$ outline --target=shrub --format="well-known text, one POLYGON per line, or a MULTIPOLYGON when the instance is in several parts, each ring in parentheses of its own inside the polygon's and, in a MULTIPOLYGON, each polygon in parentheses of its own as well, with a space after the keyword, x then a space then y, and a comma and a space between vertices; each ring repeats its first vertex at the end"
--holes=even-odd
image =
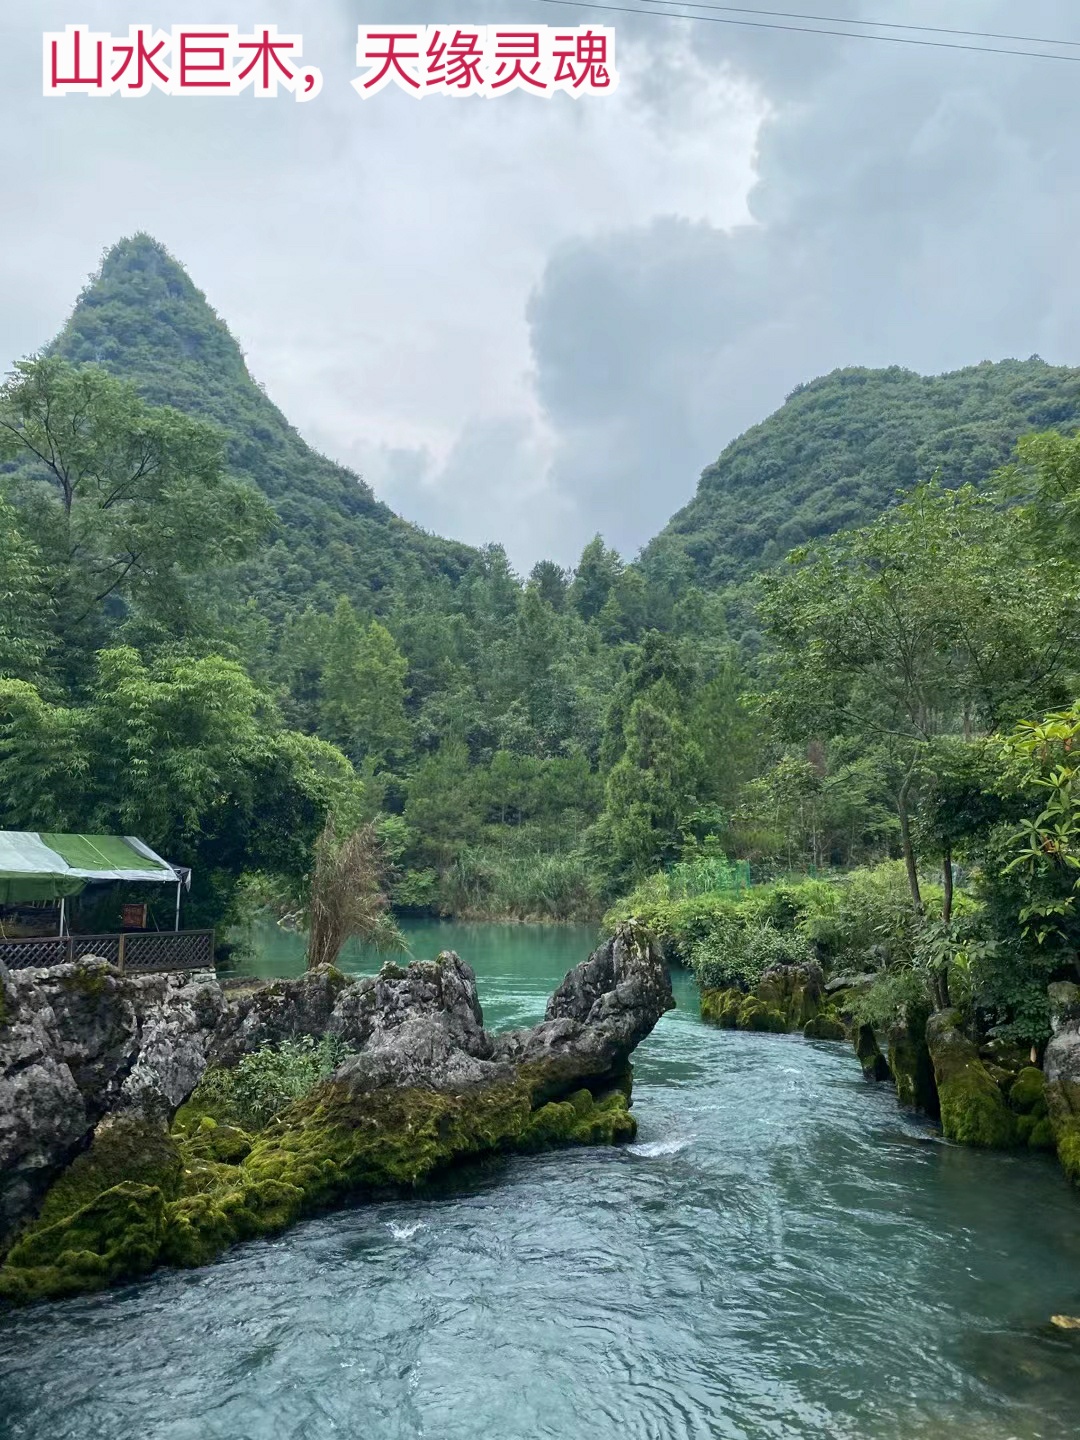
POLYGON ((234 1067, 210 1069, 204 1076, 189 1103, 197 1109, 243 1129, 261 1129, 340 1065, 350 1052, 340 1038, 327 1036, 317 1041, 308 1035, 273 1046, 269 1043, 246 1055, 234 1067))

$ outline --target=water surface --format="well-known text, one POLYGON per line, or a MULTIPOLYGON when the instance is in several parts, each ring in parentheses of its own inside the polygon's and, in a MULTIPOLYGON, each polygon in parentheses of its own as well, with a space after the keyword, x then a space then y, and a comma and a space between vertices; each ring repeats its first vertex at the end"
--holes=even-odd
MULTIPOLYGON (((977 1153, 936 1142, 930 1129, 900 1114, 888 1088, 865 1086, 849 1048, 702 1027, 690 983, 677 976, 680 1009, 666 1017, 635 1058, 635 1105, 641 1136, 630 1149, 570 1151, 491 1162, 459 1172, 425 1195, 311 1219, 273 1241, 245 1244, 201 1272, 163 1272, 138 1286, 0 1318, 0 1436, 5 1440, 419 1440, 804 1440, 1072 1440, 1080 1431, 1080 1343, 1045 1324, 1053 1312, 1080 1313, 1080 1206, 1051 1161, 977 1153)), ((576 928, 441 926, 409 937, 417 956, 452 946, 476 967, 488 1022, 516 1025, 539 1017, 545 995, 589 948, 591 933, 576 928)))

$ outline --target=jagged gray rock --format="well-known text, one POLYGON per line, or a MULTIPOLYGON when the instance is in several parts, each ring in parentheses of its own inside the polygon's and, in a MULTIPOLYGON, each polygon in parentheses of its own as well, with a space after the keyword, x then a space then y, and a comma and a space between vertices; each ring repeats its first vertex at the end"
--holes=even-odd
POLYGON ((0 963, 0 1242, 35 1205, 53 1179, 89 1141, 96 1125, 107 1115, 124 1112, 156 1120, 167 1119, 198 1082, 205 1068, 207 1047, 223 1012, 223 998, 216 980, 170 975, 133 976, 121 974, 103 960, 88 957, 76 963, 47 968, 9 971, 0 963))
POLYGON ((473 970, 453 952, 405 967, 387 963, 375 977, 351 978, 328 966, 293 979, 257 984, 228 996, 213 978, 124 975, 102 961, 0 974, 0 1241, 31 1212, 50 1183, 104 1124, 124 1116, 161 1128, 195 1088, 208 1064, 231 1065, 257 1047, 303 1036, 338 1035, 355 1053, 331 1077, 357 1096, 388 1088, 418 1088, 457 1093, 514 1079, 523 1065, 544 1073, 537 1100, 585 1086, 600 1089, 625 1077, 630 1054, 674 1002, 668 972, 656 948, 642 932, 628 924, 567 975, 548 1003, 544 1021, 534 1028, 493 1037, 485 1031, 473 970))

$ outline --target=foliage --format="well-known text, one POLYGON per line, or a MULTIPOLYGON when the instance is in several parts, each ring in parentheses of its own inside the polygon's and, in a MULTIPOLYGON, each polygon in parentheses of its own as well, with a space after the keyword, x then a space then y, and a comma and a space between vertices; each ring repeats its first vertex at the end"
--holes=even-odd
POLYGON ((946 488, 982 484, 1009 459, 1017 439, 1028 432, 1075 426, 1080 417, 1080 371, 1033 359, 987 362, 941 376, 922 376, 900 367, 840 369, 796 388, 777 412, 733 441, 702 476, 695 496, 646 549, 642 562, 647 565, 665 546, 690 562, 690 581, 721 586, 778 563, 788 551, 809 541, 868 523, 892 504, 896 494, 937 473, 946 488))
POLYGON ((53 704, 26 681, 0 681, 0 765, 6 780, 0 798, 0 824, 5 828, 138 834, 171 859, 195 867, 189 918, 212 923, 227 916, 237 879, 247 869, 270 869, 298 879, 307 871, 311 844, 331 810, 345 815, 359 805, 359 784, 346 758, 324 741, 283 730, 271 704, 236 663, 217 657, 166 656, 149 666, 129 647, 99 652, 92 689, 82 705, 53 704))
POLYGON ((189 1103, 190 1107, 246 1130, 261 1130, 296 1100, 305 1095, 322 1079, 329 1075, 347 1058, 349 1051, 339 1037, 325 1036, 318 1040, 310 1036, 303 1036, 274 1045, 267 1043, 244 1055, 235 1066, 211 1068, 205 1073, 189 1103))
POLYGON ((308 938, 307 966, 335 965, 345 942, 354 937, 379 949, 405 949, 404 940, 388 913, 389 900, 384 890, 383 863, 376 827, 370 822, 339 839, 332 815, 317 840, 305 915, 308 938))

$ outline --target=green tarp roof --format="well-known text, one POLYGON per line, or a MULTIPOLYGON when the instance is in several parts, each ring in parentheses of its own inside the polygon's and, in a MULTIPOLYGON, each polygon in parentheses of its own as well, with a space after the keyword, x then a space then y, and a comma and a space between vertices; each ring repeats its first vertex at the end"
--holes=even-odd
POLYGON ((88 881, 177 882, 181 878, 171 866, 136 837, 0 831, 0 903, 54 898, 79 893, 88 881))

